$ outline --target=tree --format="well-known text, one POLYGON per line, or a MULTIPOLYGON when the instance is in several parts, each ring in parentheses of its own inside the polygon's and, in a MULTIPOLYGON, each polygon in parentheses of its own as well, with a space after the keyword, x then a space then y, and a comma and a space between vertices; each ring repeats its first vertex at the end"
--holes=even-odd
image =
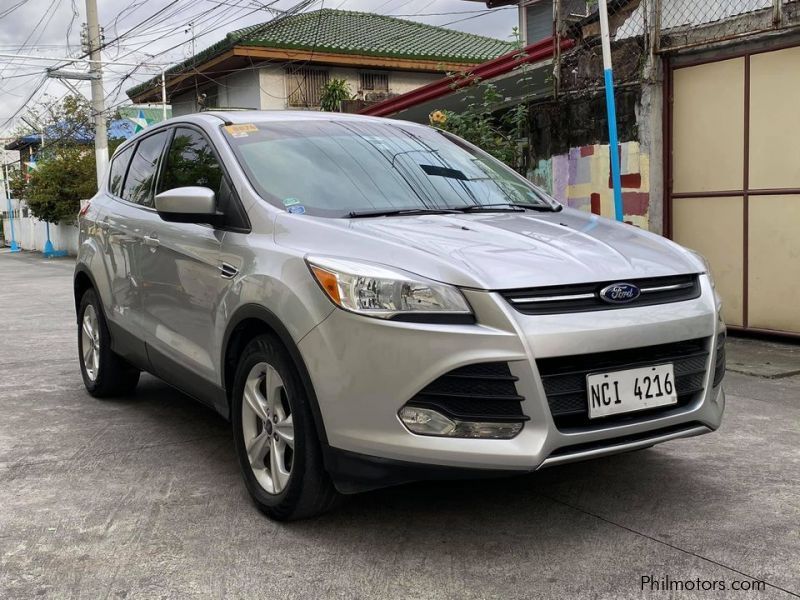
MULTIPOLYGON (((45 101, 30 110, 30 119, 40 125, 44 134, 44 143, 37 153, 35 166, 19 195, 26 201, 34 217, 51 223, 72 222, 77 216, 81 200, 92 197, 97 189, 95 158, 92 144, 94 140, 94 125, 88 101, 80 96, 68 96, 59 101, 45 101)), ((32 133, 28 131, 19 134, 32 133)))
POLYGON ((352 98, 352 93, 349 84, 343 79, 332 79, 323 86, 320 101, 320 106, 321 110, 329 112, 336 112, 340 111, 340 105, 344 100, 348 100, 352 98))
POLYGON ((93 150, 84 146, 75 145, 61 148, 58 152, 50 153, 38 161, 36 168, 32 173, 25 189, 24 197, 32 213, 36 218, 55 224, 74 221, 79 211, 80 200, 91 198, 97 190, 95 170, 95 158, 93 150))
MULTIPOLYGON (((466 103, 462 111, 436 110, 429 114, 430 124, 455 134, 474 144, 521 173, 525 174, 527 157, 526 148, 529 126, 528 118, 529 104, 526 100, 518 103, 510 108, 506 106, 508 99, 502 96, 494 84, 478 79, 467 84, 473 86, 473 91, 464 95, 462 101, 466 103)), ((518 69, 521 75, 517 83, 523 87, 530 81, 530 66, 524 62, 518 69)), ((518 51, 517 58, 525 57, 518 29, 514 28, 511 36, 518 51)), ((458 79, 469 76, 464 74, 450 74, 454 79, 453 89, 458 87, 458 79)))

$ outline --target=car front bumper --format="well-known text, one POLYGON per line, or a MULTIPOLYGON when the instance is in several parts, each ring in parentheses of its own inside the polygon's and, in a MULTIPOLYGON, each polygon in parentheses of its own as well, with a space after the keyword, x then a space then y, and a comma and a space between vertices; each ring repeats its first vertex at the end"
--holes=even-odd
POLYGON ((531 471, 546 466, 645 447, 660 442, 715 430, 720 424, 726 398, 721 386, 712 387, 717 335, 724 332, 709 279, 701 275, 701 296, 693 300, 660 305, 593 312, 529 316, 519 313, 496 293, 465 290, 465 295, 476 313, 476 325, 423 324, 374 319, 336 310, 300 341, 299 346, 315 390, 331 451, 408 465, 505 472, 531 471), (682 407, 625 422, 572 429, 556 427, 537 366, 537 359, 577 355, 650 346, 706 337, 709 345, 703 389, 682 407), (526 399, 520 404, 527 419, 521 432, 512 439, 475 439, 425 436, 410 433, 397 416, 401 407, 428 384, 453 369, 484 362, 507 362, 514 376, 518 393, 526 399))

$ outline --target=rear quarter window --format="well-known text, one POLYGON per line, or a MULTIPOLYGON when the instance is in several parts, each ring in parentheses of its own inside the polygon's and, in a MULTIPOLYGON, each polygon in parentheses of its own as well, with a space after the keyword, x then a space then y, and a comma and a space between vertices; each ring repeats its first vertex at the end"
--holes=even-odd
POLYGON ((169 136, 169 131, 163 131, 142 139, 137 145, 123 187, 121 197, 127 201, 150 207, 154 207, 154 190, 158 163, 169 136))
POLYGON ((108 187, 110 192, 116 196, 121 197, 122 189, 125 176, 133 149, 133 145, 119 152, 113 159, 110 168, 108 187))

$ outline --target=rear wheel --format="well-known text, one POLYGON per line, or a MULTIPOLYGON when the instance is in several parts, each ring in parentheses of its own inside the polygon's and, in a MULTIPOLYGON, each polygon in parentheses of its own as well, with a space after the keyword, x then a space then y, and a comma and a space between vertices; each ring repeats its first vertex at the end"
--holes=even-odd
POLYGON ((232 418, 235 445, 246 486, 257 507, 275 520, 294 520, 316 516, 332 507, 338 496, 323 466, 321 452, 305 392, 296 370, 287 352, 277 339, 269 335, 262 335, 250 342, 243 352, 236 373, 232 406, 232 418))
POLYGON ((138 383, 140 372, 111 350, 110 335, 96 292, 90 289, 85 292, 80 302, 78 314, 78 339, 79 359, 83 381, 88 392, 95 397, 113 397, 131 393, 138 383))

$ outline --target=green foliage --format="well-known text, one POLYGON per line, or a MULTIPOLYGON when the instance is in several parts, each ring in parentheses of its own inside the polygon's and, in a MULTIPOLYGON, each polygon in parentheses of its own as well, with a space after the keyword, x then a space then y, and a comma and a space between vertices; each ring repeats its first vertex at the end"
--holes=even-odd
MULTIPOLYGON (((521 173, 525 173, 527 165, 527 155, 526 151, 529 128, 528 114, 529 108, 528 102, 524 101, 510 107, 506 106, 508 99, 502 96, 495 85, 479 79, 472 83, 464 98, 465 106, 462 111, 438 110, 431 113, 429 119, 432 125, 453 133, 469 141, 521 173)), ((526 62, 518 68, 521 74, 518 83, 523 89, 530 81, 529 66, 526 62)), ((518 50, 517 58, 525 56, 518 28, 512 30, 512 37, 518 50)))
POLYGON ((344 79, 332 79, 323 86, 320 102, 320 107, 322 111, 332 112, 336 112, 340 111, 340 105, 345 100, 352 99, 353 95, 349 85, 344 79))
POLYGON ((45 132, 45 144, 37 152, 35 169, 31 172, 26 183, 12 181, 12 191, 26 201, 34 217, 54 224, 74 221, 78 213, 81 199, 91 198, 97 190, 95 156, 93 147, 94 127, 89 103, 83 97, 68 96, 59 102, 45 101, 29 110, 30 120, 39 125, 45 132))
POLYGON ((23 195, 34 217, 55 224, 61 222, 73 222, 78 214, 81 199, 91 198, 97 190, 94 153, 91 147, 74 145, 62 148, 57 152, 52 152, 38 161, 36 169, 32 172, 23 195))
POLYGON ((504 99, 493 83, 479 82, 465 99, 467 103, 463 111, 458 112, 447 110, 434 111, 429 117, 431 124, 461 137, 474 144, 516 170, 524 173, 525 163, 525 154, 524 150, 528 127, 528 112, 527 105, 523 103, 504 110, 502 106, 504 99))
POLYGON ((26 184, 25 177, 19 169, 8 169, 8 181, 12 199, 13 198, 23 198, 26 184))

